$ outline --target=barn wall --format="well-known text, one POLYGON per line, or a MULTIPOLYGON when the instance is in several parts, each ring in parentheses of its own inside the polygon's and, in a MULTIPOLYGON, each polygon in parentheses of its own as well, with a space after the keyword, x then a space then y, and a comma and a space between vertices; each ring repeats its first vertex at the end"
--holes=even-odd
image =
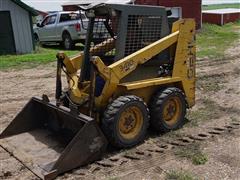
POLYGON ((238 20, 240 20, 240 13, 236 13, 222 14, 218 13, 218 14, 203 12, 202 18, 203 16, 203 22, 206 23, 221 25, 223 25, 230 22, 234 22, 238 20))
POLYGON ((231 13, 227 14, 224 14, 223 17, 223 24, 224 24, 237 21, 240 20, 240 13, 231 13))
POLYGON ((16 53, 20 54, 25 53, 29 53, 33 51, 33 41, 32 34, 31 30, 32 26, 30 23, 30 17, 29 12, 23 9, 19 6, 14 3, 10 0, 0 0, 0 10, 10 11, 12 22, 12 24, 14 35, 16 49, 16 53))
POLYGON ((203 13, 202 15, 203 21, 204 23, 208 23, 213 24, 222 25, 222 20, 223 22, 222 18, 222 14, 217 14, 203 13))

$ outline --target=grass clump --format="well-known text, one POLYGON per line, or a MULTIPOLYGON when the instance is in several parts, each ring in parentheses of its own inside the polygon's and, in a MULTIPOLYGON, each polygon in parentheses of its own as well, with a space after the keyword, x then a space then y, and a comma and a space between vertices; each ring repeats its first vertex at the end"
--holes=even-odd
POLYGON ((204 165, 208 160, 208 158, 206 154, 200 152, 200 153, 195 154, 192 158, 192 163, 195 165, 204 165))
POLYGON ((196 179, 191 173, 184 171, 172 171, 174 170, 167 172, 165 179, 168 180, 196 180, 196 179))
POLYGON ((195 143, 184 147, 180 147, 175 150, 175 155, 182 158, 185 158, 192 161, 192 164, 197 165, 204 165, 208 160, 208 159, 207 155, 202 152, 199 144, 195 143))
POLYGON ((201 100, 204 105, 204 106, 196 110, 192 111, 188 111, 186 118, 187 116, 188 123, 185 125, 189 127, 194 127, 199 125, 199 122, 210 121, 210 120, 219 119, 217 118, 221 117, 221 113, 223 110, 220 106, 213 101, 208 99, 203 99, 201 100))

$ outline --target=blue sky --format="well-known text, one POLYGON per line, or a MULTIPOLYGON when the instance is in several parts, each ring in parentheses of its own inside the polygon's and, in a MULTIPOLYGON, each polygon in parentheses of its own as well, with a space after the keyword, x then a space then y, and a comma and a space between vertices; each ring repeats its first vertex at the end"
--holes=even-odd
MULTIPOLYGON (((61 5, 64 3, 68 2, 70 0, 21 0, 25 3, 39 10, 46 11, 52 11, 61 10, 61 5)), ((226 3, 237 3, 240 1, 238 0, 203 0, 203 4, 209 4, 226 3)), ((82 1, 80 0, 76 0, 77 2, 82 1)))

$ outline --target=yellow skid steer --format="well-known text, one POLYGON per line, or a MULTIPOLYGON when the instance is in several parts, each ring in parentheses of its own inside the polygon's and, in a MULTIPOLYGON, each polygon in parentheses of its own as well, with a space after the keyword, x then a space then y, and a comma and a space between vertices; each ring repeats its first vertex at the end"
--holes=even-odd
POLYGON ((148 129, 165 132, 177 129, 183 125, 186 109, 192 107, 195 103, 195 61, 196 57, 195 34, 195 22, 191 19, 175 20, 170 17, 171 13, 163 7, 128 5, 112 4, 97 4, 99 5, 84 7, 88 19, 87 34, 84 51, 71 59, 61 52, 57 54, 56 97, 56 102, 50 102, 48 96, 44 95, 40 98, 33 97, 30 101, 0 135, 0 143, 3 148, 12 154, 30 170, 42 179, 53 179, 58 175, 77 167, 82 166, 99 159, 106 150, 108 144, 117 148, 127 148, 135 146, 143 141, 148 129), (64 71, 69 86, 62 88, 62 75, 64 71))

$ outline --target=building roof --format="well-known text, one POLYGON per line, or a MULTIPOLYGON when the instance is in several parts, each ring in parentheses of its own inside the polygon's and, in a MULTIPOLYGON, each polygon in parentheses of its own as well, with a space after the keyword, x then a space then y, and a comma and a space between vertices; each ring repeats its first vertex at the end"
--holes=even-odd
POLYGON ((41 10, 36 10, 39 16, 40 15, 44 16, 48 15, 48 12, 40 11, 41 10))
POLYGON ((20 0, 10 0, 12 1, 19 6, 27 11, 31 13, 31 15, 36 16, 38 15, 38 12, 33 8, 24 3, 20 0))
POLYGON ((212 14, 227 14, 236 13, 240 13, 240 9, 230 8, 225 8, 227 9, 223 9, 211 10, 207 10, 203 11, 203 13, 212 14))
POLYGON ((88 5, 96 2, 97 3, 101 3, 105 0, 78 0, 80 1, 73 0, 69 0, 69 1, 63 4, 62 6, 73 5, 88 5))
POLYGON ((72 0, 68 0, 70 1, 65 3, 61 6, 76 5, 82 5, 97 4, 107 3, 112 4, 125 4, 136 1, 134 0, 78 0, 80 1, 72 0))

